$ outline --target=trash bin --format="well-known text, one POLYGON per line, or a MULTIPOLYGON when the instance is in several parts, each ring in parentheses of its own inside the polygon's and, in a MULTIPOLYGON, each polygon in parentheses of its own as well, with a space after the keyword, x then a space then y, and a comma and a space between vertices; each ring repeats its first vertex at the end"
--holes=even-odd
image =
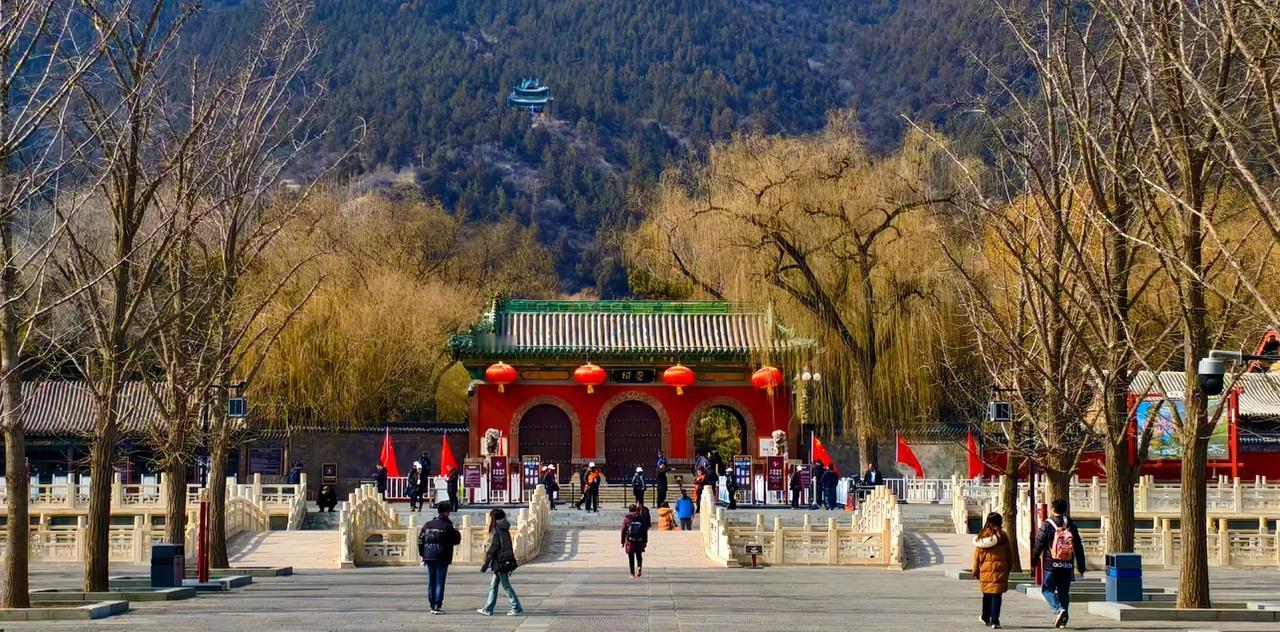
POLYGON ((1111 553, 1106 555, 1105 599, 1109 602, 1137 602, 1143 600, 1141 555, 1134 553, 1111 553))
POLYGON ((185 565, 184 546, 180 544, 156 543, 152 545, 151 566, 151 587, 156 588, 165 588, 182 587, 185 575, 185 565))

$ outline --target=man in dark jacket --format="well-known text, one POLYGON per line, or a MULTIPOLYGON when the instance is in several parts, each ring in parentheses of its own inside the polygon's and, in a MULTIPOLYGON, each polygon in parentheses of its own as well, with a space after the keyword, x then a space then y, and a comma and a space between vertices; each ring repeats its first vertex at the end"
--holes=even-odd
POLYGON ((837 500, 837 493, 840 476, 833 467, 826 471, 822 483, 825 509, 831 510, 839 507, 837 500))
POLYGON ((600 488, 604 478, 598 467, 592 462, 591 472, 588 476, 587 499, 587 511, 599 513, 599 502, 600 488))
POLYGON ((447 479, 448 488, 452 505, 452 510, 456 512, 459 508, 461 503, 460 500, 461 493, 460 486, 460 470, 456 467, 450 467, 447 479))
POLYGON ((1065 627, 1069 618, 1070 587, 1075 571, 1083 578, 1085 570, 1085 554, 1083 544, 1075 524, 1067 517, 1068 503, 1062 499, 1054 499, 1051 504, 1052 516, 1041 525, 1036 537, 1031 554, 1031 563, 1033 568, 1043 563, 1045 569, 1042 593, 1055 617, 1055 627, 1065 627), (1068 534, 1070 538, 1070 550, 1064 545, 1068 534), (1062 543, 1054 545, 1061 536, 1062 543))
POLYGON ((645 492, 647 488, 647 484, 644 477, 643 467, 637 467, 632 479, 631 480, 633 495, 636 504, 643 504, 645 492))
POLYGON ((445 586, 448 568, 452 561, 454 547, 461 543, 461 535, 448 517, 452 507, 449 502, 442 502, 437 505, 438 517, 424 524, 418 535, 418 548, 422 563, 428 568, 428 597, 431 614, 442 614, 445 586))
POLYGON ((738 483, 736 473, 732 467, 725 472, 725 487, 728 500, 726 508, 732 510, 737 509, 736 496, 738 489, 738 483))
POLYGON ((667 465, 664 457, 661 464, 657 466, 657 472, 655 478, 655 482, 657 499, 656 500, 659 507, 666 502, 668 489, 667 465))
POLYGON ((800 501, 801 494, 803 487, 802 473, 800 467, 794 469, 789 481, 789 487, 791 494, 790 508, 798 510, 800 501))
POLYGON ((377 492, 381 495, 385 497, 387 486, 387 469, 383 463, 379 463, 375 471, 372 476, 374 480, 377 492))
POLYGON ((422 464, 422 468, 425 475, 424 478, 429 478, 429 472, 431 472, 432 463, 428 451, 424 450, 420 455, 418 462, 422 464))
POLYGON ((556 508, 556 499, 558 494, 559 488, 557 477, 557 472, 555 466, 547 466, 544 471, 541 482, 547 495, 550 509, 553 510, 556 508))

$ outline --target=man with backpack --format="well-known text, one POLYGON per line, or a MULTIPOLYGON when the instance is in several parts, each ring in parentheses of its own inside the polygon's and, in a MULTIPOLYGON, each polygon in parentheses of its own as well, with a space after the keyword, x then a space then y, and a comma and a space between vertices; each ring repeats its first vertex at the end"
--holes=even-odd
POLYGON ((629 512, 624 518, 621 535, 621 544, 628 556, 630 576, 634 578, 642 576, 643 556, 647 543, 649 524, 642 513, 638 505, 629 506, 629 512))
POLYGON ((1069 615, 1070 588, 1076 571, 1082 578, 1085 572, 1085 556, 1083 544, 1075 524, 1067 517, 1068 503, 1062 499, 1054 499, 1051 504, 1052 516, 1041 525, 1032 549, 1031 562, 1033 568, 1044 563, 1044 579, 1042 585, 1042 593, 1055 617, 1055 628, 1061 628, 1067 626, 1069 615))
POLYGON ((443 614, 443 601, 448 568, 452 561, 454 547, 461 543, 461 535, 449 518, 449 514, 452 509, 452 503, 448 501, 437 503, 438 517, 424 524, 418 535, 418 548, 422 564, 428 568, 428 596, 431 615, 443 614))
POLYGON ((647 487, 647 483, 644 476, 644 472, 642 467, 637 467, 631 480, 631 484, 634 498, 636 504, 643 504, 645 494, 647 487))

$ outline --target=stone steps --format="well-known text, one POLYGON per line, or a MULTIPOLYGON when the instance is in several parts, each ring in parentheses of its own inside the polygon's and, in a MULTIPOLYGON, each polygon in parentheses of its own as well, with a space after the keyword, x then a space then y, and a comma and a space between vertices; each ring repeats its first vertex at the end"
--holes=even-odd
POLYGON ((233 566, 279 567, 288 566, 298 569, 339 569, 338 557, 340 548, 339 535, 336 530, 296 530, 292 531, 272 531, 257 533, 240 533, 228 542, 229 560, 233 566))

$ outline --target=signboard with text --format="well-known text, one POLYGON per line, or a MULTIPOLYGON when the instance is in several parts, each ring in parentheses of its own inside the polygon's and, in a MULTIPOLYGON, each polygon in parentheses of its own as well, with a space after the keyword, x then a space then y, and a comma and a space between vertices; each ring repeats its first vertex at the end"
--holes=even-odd
POLYGON ((475 463, 469 462, 464 464, 464 474, 463 472, 464 486, 467 489, 477 489, 481 487, 482 477, 482 463, 475 463))
POLYGON ((736 478, 737 487, 740 489, 750 489, 751 485, 751 457, 748 455, 735 455, 733 462, 733 471, 736 478))
POLYGON ((539 469, 541 462, 541 457, 538 455, 526 455, 522 457, 523 469, 523 485, 524 489, 529 490, 535 489, 539 482, 539 469))
POLYGON ((490 467, 489 474, 489 487, 491 492, 506 492, 508 487, 507 483, 508 459, 506 456, 489 456, 490 467))
POLYGON ((800 472, 801 478, 801 485, 803 489, 810 489, 813 483, 812 476, 813 472, 809 464, 798 464, 796 466, 800 472))
POLYGON ((766 462, 766 489, 769 491, 779 492, 786 490, 785 469, 785 459, 781 456, 767 456, 765 460, 766 462))

